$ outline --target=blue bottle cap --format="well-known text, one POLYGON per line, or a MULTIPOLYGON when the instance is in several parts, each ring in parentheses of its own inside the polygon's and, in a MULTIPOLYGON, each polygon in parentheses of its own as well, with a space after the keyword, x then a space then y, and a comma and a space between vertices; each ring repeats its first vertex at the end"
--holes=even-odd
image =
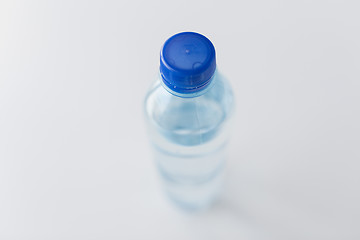
POLYGON ((200 91, 206 87, 210 82, 216 68, 216 64, 215 49, 211 41, 204 36, 200 34, 192 32, 182 32, 170 37, 165 43, 162 48, 160 56, 160 71, 164 84, 171 90, 178 93, 192 93, 200 91))

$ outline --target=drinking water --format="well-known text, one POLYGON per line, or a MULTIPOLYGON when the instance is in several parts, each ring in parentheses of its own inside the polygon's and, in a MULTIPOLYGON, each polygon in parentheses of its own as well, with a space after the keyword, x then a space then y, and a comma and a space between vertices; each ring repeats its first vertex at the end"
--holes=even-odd
POLYGON ((166 41, 161 51, 160 64, 160 72, 156 81, 149 90, 145 100, 145 114, 150 138, 154 151, 155 161, 160 174, 165 191, 171 200, 180 206, 187 209, 200 209, 208 206, 215 201, 221 190, 222 176, 226 157, 225 148, 229 133, 229 122, 233 109, 233 96, 231 88, 228 82, 216 69, 215 47, 205 36, 191 32, 183 32, 173 36, 166 41))

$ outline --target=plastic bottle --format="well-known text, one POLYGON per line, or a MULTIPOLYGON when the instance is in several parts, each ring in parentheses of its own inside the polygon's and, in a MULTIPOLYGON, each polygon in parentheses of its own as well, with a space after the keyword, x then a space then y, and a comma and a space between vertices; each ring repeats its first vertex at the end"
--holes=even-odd
POLYGON ((183 208, 193 210, 205 208, 215 201, 221 189, 223 172, 225 161, 225 147, 227 143, 229 132, 229 120, 232 114, 234 102, 232 90, 229 84, 225 79, 216 69, 215 47, 204 35, 192 32, 183 32, 173 36, 166 41, 161 50, 160 63, 160 71, 157 79, 148 92, 145 101, 145 115, 150 139, 154 150, 155 160, 166 193, 173 201, 183 208))

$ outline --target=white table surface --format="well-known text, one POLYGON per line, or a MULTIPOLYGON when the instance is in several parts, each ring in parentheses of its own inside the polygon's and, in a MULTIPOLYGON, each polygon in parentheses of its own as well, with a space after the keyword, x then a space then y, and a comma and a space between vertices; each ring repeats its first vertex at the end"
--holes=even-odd
POLYGON ((359 240, 360 233, 360 4, 354 1, 122 1, 0 1, 0 240, 27 239, 41 240, 74 239, 225 239, 258 239, 263 240, 324 239, 359 240), (212 39, 217 51, 218 68, 231 80, 237 100, 236 121, 230 146, 226 183, 221 201, 211 211, 195 214, 184 213, 173 207, 163 196, 160 190, 144 126, 142 107, 144 96, 158 69, 160 47, 167 38, 180 31, 198 31, 212 39))

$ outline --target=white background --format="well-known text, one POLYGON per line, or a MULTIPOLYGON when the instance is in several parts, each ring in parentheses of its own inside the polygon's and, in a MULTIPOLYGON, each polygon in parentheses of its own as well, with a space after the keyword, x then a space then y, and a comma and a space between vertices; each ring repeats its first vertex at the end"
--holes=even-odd
POLYGON ((275 240, 312 239, 360 239, 360 4, 354 1, 153 1, 0 1, 0 239, 53 239, 246 239, 275 240), (160 47, 167 38, 180 31, 197 31, 212 39, 217 51, 218 68, 231 80, 237 100, 236 121, 230 146, 225 191, 220 203, 209 211, 197 214, 184 213, 173 207, 163 196, 158 184, 144 125, 142 107, 144 96, 158 69, 160 47))

